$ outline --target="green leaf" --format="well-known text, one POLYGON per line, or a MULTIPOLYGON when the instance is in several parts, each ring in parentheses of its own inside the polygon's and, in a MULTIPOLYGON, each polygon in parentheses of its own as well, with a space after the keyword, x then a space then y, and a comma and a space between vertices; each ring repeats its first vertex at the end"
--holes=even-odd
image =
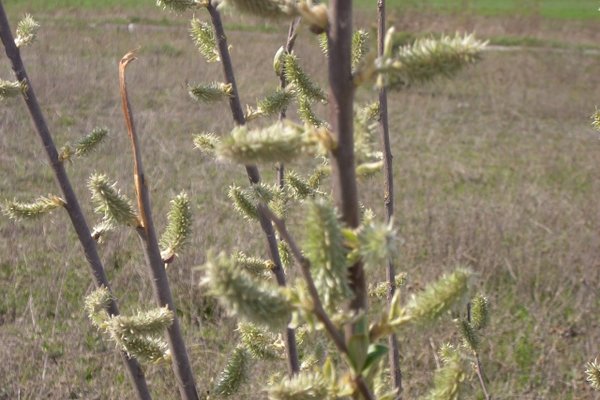
POLYGON ((367 334, 362 333, 352 335, 349 340, 347 345, 348 349, 348 356, 351 364, 353 368, 356 373, 360 373, 365 367, 365 363, 367 359, 369 347, 369 338, 367 334))
POLYGON ((388 347, 384 345, 380 344, 371 344, 368 349, 368 353, 364 365, 363 370, 366 370, 377 363, 380 360, 388 353, 388 347))

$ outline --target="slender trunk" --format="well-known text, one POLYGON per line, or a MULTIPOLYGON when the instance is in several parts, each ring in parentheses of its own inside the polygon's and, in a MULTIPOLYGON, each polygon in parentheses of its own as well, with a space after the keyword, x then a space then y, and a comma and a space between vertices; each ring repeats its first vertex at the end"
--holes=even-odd
MULTIPOLYGON (((245 125, 246 121, 242 108, 236 83, 233 68, 226 37, 219 11, 209 2, 207 9, 211 17, 212 22, 223 67, 225 82, 232 85, 232 95, 229 101, 232 115, 235 123, 240 126, 245 125)), ((286 279, 280 257, 275 234, 272 224, 265 214, 259 209, 259 221, 267 240, 270 256, 274 264, 273 272, 279 286, 286 286, 286 279)), ((285 342, 289 374, 292 375, 299 372, 299 363, 297 347, 294 330, 286 327, 285 336, 285 342)), ((254 165, 246 165, 245 167, 249 180, 251 184, 258 184, 261 180, 260 174, 258 168, 254 165)))
MULTIPOLYGON (((387 93, 385 87, 382 87, 379 92, 380 121, 380 129, 384 158, 384 204, 386 216, 386 222, 388 223, 392 220, 394 212, 394 199, 392 153, 390 143, 388 119, 387 93)), ((402 388, 402 379, 399 356, 399 347, 397 338, 395 334, 391 334, 388 338, 388 344, 390 349, 389 356, 389 361, 391 374, 394 387, 398 390, 398 395, 397 399, 401 399, 400 395, 402 388)), ((383 57, 384 47, 384 42, 386 31, 385 19, 386 15, 385 10, 385 0, 378 0, 378 55, 383 57)), ((387 262, 387 266, 386 273, 389 287, 387 295, 388 305, 391 305, 391 301, 396 291, 395 282, 395 270, 393 261, 390 257, 387 262)))
MULTIPOLYGON (((58 152, 51 136, 31 83, 29 79, 22 61, 19 50, 15 44, 4 8, 0 0, 0 36, 13 70, 18 80, 27 83, 27 89, 23 96, 36 130, 43 144, 58 184, 61 189, 66 203, 65 208, 78 237, 93 275, 96 287, 105 287, 110 290, 110 286, 97 250, 96 244, 91 235, 90 230, 70 182, 63 164, 59 159, 58 152)), ((141 400, 151 399, 143 371, 135 359, 129 358, 125 353, 120 352, 125 363, 136 392, 137 398, 141 400)), ((115 301, 111 300, 108 311, 110 315, 118 315, 119 311, 115 301)))
POLYGON ((134 175, 138 204, 142 226, 137 229, 138 234, 143 244, 146 261, 150 271, 154 294, 156 301, 160 307, 166 307, 174 313, 173 323, 167 328, 167 340, 173 362, 173 369, 178 385, 181 397, 186 400, 199 400, 195 385, 194 377, 177 317, 177 311, 174 305, 164 263, 162 259, 153 222, 150 199, 146 178, 144 172, 134 120, 127 94, 125 71, 127 64, 134 59, 133 53, 128 53, 121 61, 119 71, 120 85, 122 104, 129 135, 131 142, 134 161, 134 175))

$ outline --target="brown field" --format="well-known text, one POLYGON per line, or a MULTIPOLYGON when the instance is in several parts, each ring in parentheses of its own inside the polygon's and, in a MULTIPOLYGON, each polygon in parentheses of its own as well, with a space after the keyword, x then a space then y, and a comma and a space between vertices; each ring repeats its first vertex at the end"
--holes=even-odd
MULTIPOLYGON (((477 272, 476 288, 490 297, 493 319, 484 339, 482 359, 494 399, 599 399, 585 383, 584 365, 599 355, 600 335, 600 180, 597 175, 600 145, 589 118, 600 99, 600 54, 591 47, 600 43, 597 23, 535 19, 392 14, 390 22, 403 31, 476 31, 480 37, 516 36, 537 39, 555 46, 497 49, 486 53, 482 62, 449 81, 441 81, 391 94, 390 110, 396 181, 396 224, 403 238, 396 267, 408 273, 407 296, 455 265, 467 265, 477 272)), ((40 39, 23 53, 30 76, 59 147, 98 126, 108 126, 112 136, 91 158, 76 160, 67 168, 91 219, 95 221, 85 181, 93 171, 108 173, 131 196, 133 192, 129 149, 118 97, 117 61, 127 51, 140 46, 139 59, 129 68, 129 90, 143 145, 157 225, 163 227, 169 199, 183 189, 189 193, 193 203, 195 235, 191 244, 168 270, 200 391, 207 391, 235 343, 235 322, 203 295, 198 268, 209 250, 232 251, 240 247, 257 256, 266 252, 259 226, 246 223, 233 212, 225 193, 229 184, 247 182, 242 167, 212 161, 193 149, 191 134, 203 131, 228 132, 233 124, 227 107, 198 105, 188 97, 185 84, 221 80, 219 65, 204 63, 190 41, 185 18, 149 10, 130 33, 125 18, 91 13, 42 15, 40 39)), ((0 217, 0 399, 128 399, 132 392, 117 352, 90 324, 82 309, 84 296, 94 288, 88 268, 65 213, 57 212, 39 221, 18 223, 0 217)), ((4 101, 0 113, 0 191, 2 198, 25 200, 58 191, 22 101, 4 101)), ((272 70, 272 56, 285 39, 286 27, 226 15, 241 100, 250 104, 279 84, 272 70)), ((138 241, 131 232, 121 230, 100 247, 102 256, 123 311, 133 311, 154 303, 138 241)), ((446 318, 427 331, 406 331, 400 336, 406 399, 418 398, 429 388, 435 367, 435 350, 446 341, 458 341, 451 318, 446 318)), ((324 84, 323 57, 309 32, 303 30, 296 49, 304 66, 324 84)), ((149 383, 156 399, 178 398, 169 365, 147 367, 149 383)), ((260 363, 252 367, 254 382, 244 387, 241 399, 265 399, 259 388, 271 371, 285 366, 260 363)), ((383 215, 381 179, 373 178, 361 183, 361 201, 383 215)), ((362 100, 375 99, 375 92, 363 87, 357 95, 362 100)), ((261 169, 266 181, 274 179, 274 167, 265 164, 261 169)), ((0 64, 0 78, 12 78, 7 61, 0 64)), ((360 15, 360 26, 372 28, 368 15, 360 15)), ((383 270, 373 272, 373 281, 383 278, 383 270)), ((473 378, 473 399, 480 393, 473 378)))

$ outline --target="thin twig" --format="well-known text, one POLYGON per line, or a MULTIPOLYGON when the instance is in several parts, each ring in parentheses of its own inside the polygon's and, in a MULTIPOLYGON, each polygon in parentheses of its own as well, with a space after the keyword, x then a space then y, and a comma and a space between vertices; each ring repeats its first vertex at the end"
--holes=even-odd
MULTIPOLYGON (((96 243, 91 235, 90 230, 75 193, 73 189, 63 164, 59 158, 58 152, 54 143, 32 85, 29 79, 18 48, 15 43, 2 2, 0 0, 0 37, 14 72, 18 81, 27 83, 27 88, 23 95, 23 97, 38 135, 42 141, 45 150, 66 203, 65 207, 83 249, 92 273, 96 287, 106 287, 110 292, 110 286, 101 260, 96 247, 96 243)), ((120 352, 125 363, 130 377, 134 386, 137 398, 141 400, 147 400, 151 399, 143 371, 136 360, 128 357, 125 352, 120 352)), ((110 315, 119 315, 118 307, 112 296, 107 310, 110 315)))
MULTIPOLYGON (((387 92, 384 86, 379 90, 379 105, 380 111, 379 120, 382 146, 384 157, 384 204, 386 215, 386 222, 390 223, 394 214, 394 194, 392 156, 389 133, 387 92)), ((398 391, 397 400, 401 400, 402 382, 402 377, 400 365, 400 355, 398 341, 395 333, 391 333, 388 338, 388 344, 390 348, 389 357, 389 361, 393 384, 398 391)), ((386 15, 385 10, 385 0, 378 0, 377 4, 378 12, 378 55, 383 57, 384 49, 384 41, 386 32, 385 19, 386 15)), ((389 308, 396 290, 395 279, 395 270, 393 262, 390 256, 387 261, 386 275, 389 287, 387 295, 387 303, 389 308)))
MULTIPOLYGON (((285 52, 290 53, 294 46, 297 35, 297 28, 300 22, 301 18, 297 16, 290 24, 288 32, 288 35, 285 47, 285 52)), ((279 187, 283 189, 285 182, 285 171, 283 163, 278 163, 277 168, 277 179, 279 187)), ((284 71, 282 66, 279 76, 280 78, 280 87, 283 91, 287 85, 287 80, 286 80, 284 71)), ((281 121, 286 118, 286 108, 284 108, 280 111, 279 120, 281 121)))
POLYGON ((194 377, 176 313, 176 309, 174 305, 166 271, 161 255, 152 216, 149 192, 144 173, 140 149, 132 112, 128 97, 125 72, 129 63, 136 59, 134 52, 129 52, 121 60, 119 65, 120 90, 122 101, 122 105, 132 149, 134 160, 134 176, 137 199, 142 226, 138 227, 137 231, 143 244, 146 260, 150 270, 156 301, 160 307, 167 306, 174 314, 173 322, 167 329, 167 338, 173 362, 173 368, 181 396, 186 400, 198 400, 194 377))
MULTIPOLYGON (((231 112, 235 123, 240 126, 245 125, 246 121, 241 104, 237 87, 227 40, 220 14, 214 5, 209 1, 206 7, 209 12, 217 41, 217 45, 222 63, 224 75, 226 83, 231 85, 232 89, 232 94, 229 100, 231 112)), ((259 219, 261 227, 266 237, 271 259, 274 264, 273 273, 279 286, 283 287, 286 286, 286 279, 281 260, 274 230, 268 219, 263 213, 259 211, 259 219)), ((299 372, 300 366, 295 335, 295 331, 291 328, 287 328, 285 334, 286 339, 285 344, 286 349, 289 374, 293 375, 299 372)), ((260 173, 256 165, 246 165, 245 167, 248 178, 251 184, 256 184, 260 183, 261 179, 260 173)))
POLYGON ((484 394, 485 400, 491 400, 492 398, 487 389, 487 386, 485 382, 484 377, 482 365, 480 359, 479 355, 476 351, 475 355, 476 361, 476 372, 482 389, 484 394))

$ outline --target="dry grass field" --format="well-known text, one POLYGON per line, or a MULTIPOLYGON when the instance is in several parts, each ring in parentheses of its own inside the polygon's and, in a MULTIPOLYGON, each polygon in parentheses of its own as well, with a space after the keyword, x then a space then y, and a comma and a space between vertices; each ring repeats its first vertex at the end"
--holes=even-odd
MULTIPOLYGON (((391 94, 390 110, 397 193, 396 225, 403 236, 396 267, 409 273, 406 297, 455 265, 467 265, 477 272, 476 287, 490 297, 493 316, 484 341, 482 359, 494 399, 597 399, 585 381, 584 364, 600 355, 600 218, 599 137, 590 126, 590 116, 600 101, 600 32, 594 22, 546 20, 538 17, 487 17, 457 14, 446 15, 391 12, 390 23, 407 32, 475 31, 484 39, 516 38, 512 44, 538 44, 486 51, 483 61, 448 82, 443 80, 391 94)), ((192 134, 203 131, 228 132, 233 124, 227 108, 195 104, 186 93, 187 84, 222 79, 218 65, 204 63, 190 41, 186 19, 150 8, 142 13, 55 12, 38 15, 42 27, 38 42, 23 51, 26 64, 58 146, 73 141, 96 126, 107 126, 112 134, 106 144, 90 157, 67 166, 90 220, 94 220, 85 179, 94 171, 107 173, 131 196, 133 192, 129 149, 118 97, 117 62, 124 53, 140 46, 139 59, 129 68, 129 88, 144 151, 157 225, 163 227, 169 199, 183 189, 192 199, 195 235, 191 244, 168 270, 200 390, 207 391, 235 342, 235 321, 225 315, 198 285, 203 273, 197 269, 209 250, 243 249, 257 256, 266 252, 259 225, 249 225, 233 212, 225 193, 231 182, 246 183, 241 167, 212 161, 193 149, 192 134), (136 23, 132 32, 126 26, 131 20, 136 23)), ((84 297, 93 287, 87 264, 65 213, 57 212, 39 221, 18 223, 0 218, 0 399, 131 399, 131 389, 117 352, 90 324, 82 309, 84 297)), ((23 200, 58 191, 45 156, 21 100, 4 101, 0 110, 0 197, 23 200)), ((242 101, 250 104, 279 84, 272 70, 272 56, 286 38, 286 26, 226 15, 242 101)), ((139 244, 133 233, 122 229, 101 245, 101 253, 123 312, 154 304, 139 244)), ((445 342, 458 340, 452 320, 445 318, 437 327, 424 331, 407 331, 400 336, 406 400, 423 395, 430 385, 436 363, 436 349, 445 342)), ((304 66, 324 84, 323 57, 309 31, 303 30, 296 49, 304 66)), ((169 365, 148 367, 149 384, 156 399, 178 398, 169 365)), ((361 182, 361 201, 382 215, 382 179, 374 178, 361 182)), ((267 379, 273 364, 258 364, 251 369, 258 381, 267 379)), ((265 399, 266 395, 250 383, 239 399, 265 399)), ((357 17, 357 25, 370 29, 374 26, 366 12, 357 17)), ((7 61, 0 62, 0 78, 13 78, 7 61)), ((357 95, 363 102, 375 98, 374 92, 364 87, 357 95)), ((265 180, 274 180, 274 167, 267 165, 261 167, 265 180)), ((383 279, 383 270, 372 280, 383 279)))

